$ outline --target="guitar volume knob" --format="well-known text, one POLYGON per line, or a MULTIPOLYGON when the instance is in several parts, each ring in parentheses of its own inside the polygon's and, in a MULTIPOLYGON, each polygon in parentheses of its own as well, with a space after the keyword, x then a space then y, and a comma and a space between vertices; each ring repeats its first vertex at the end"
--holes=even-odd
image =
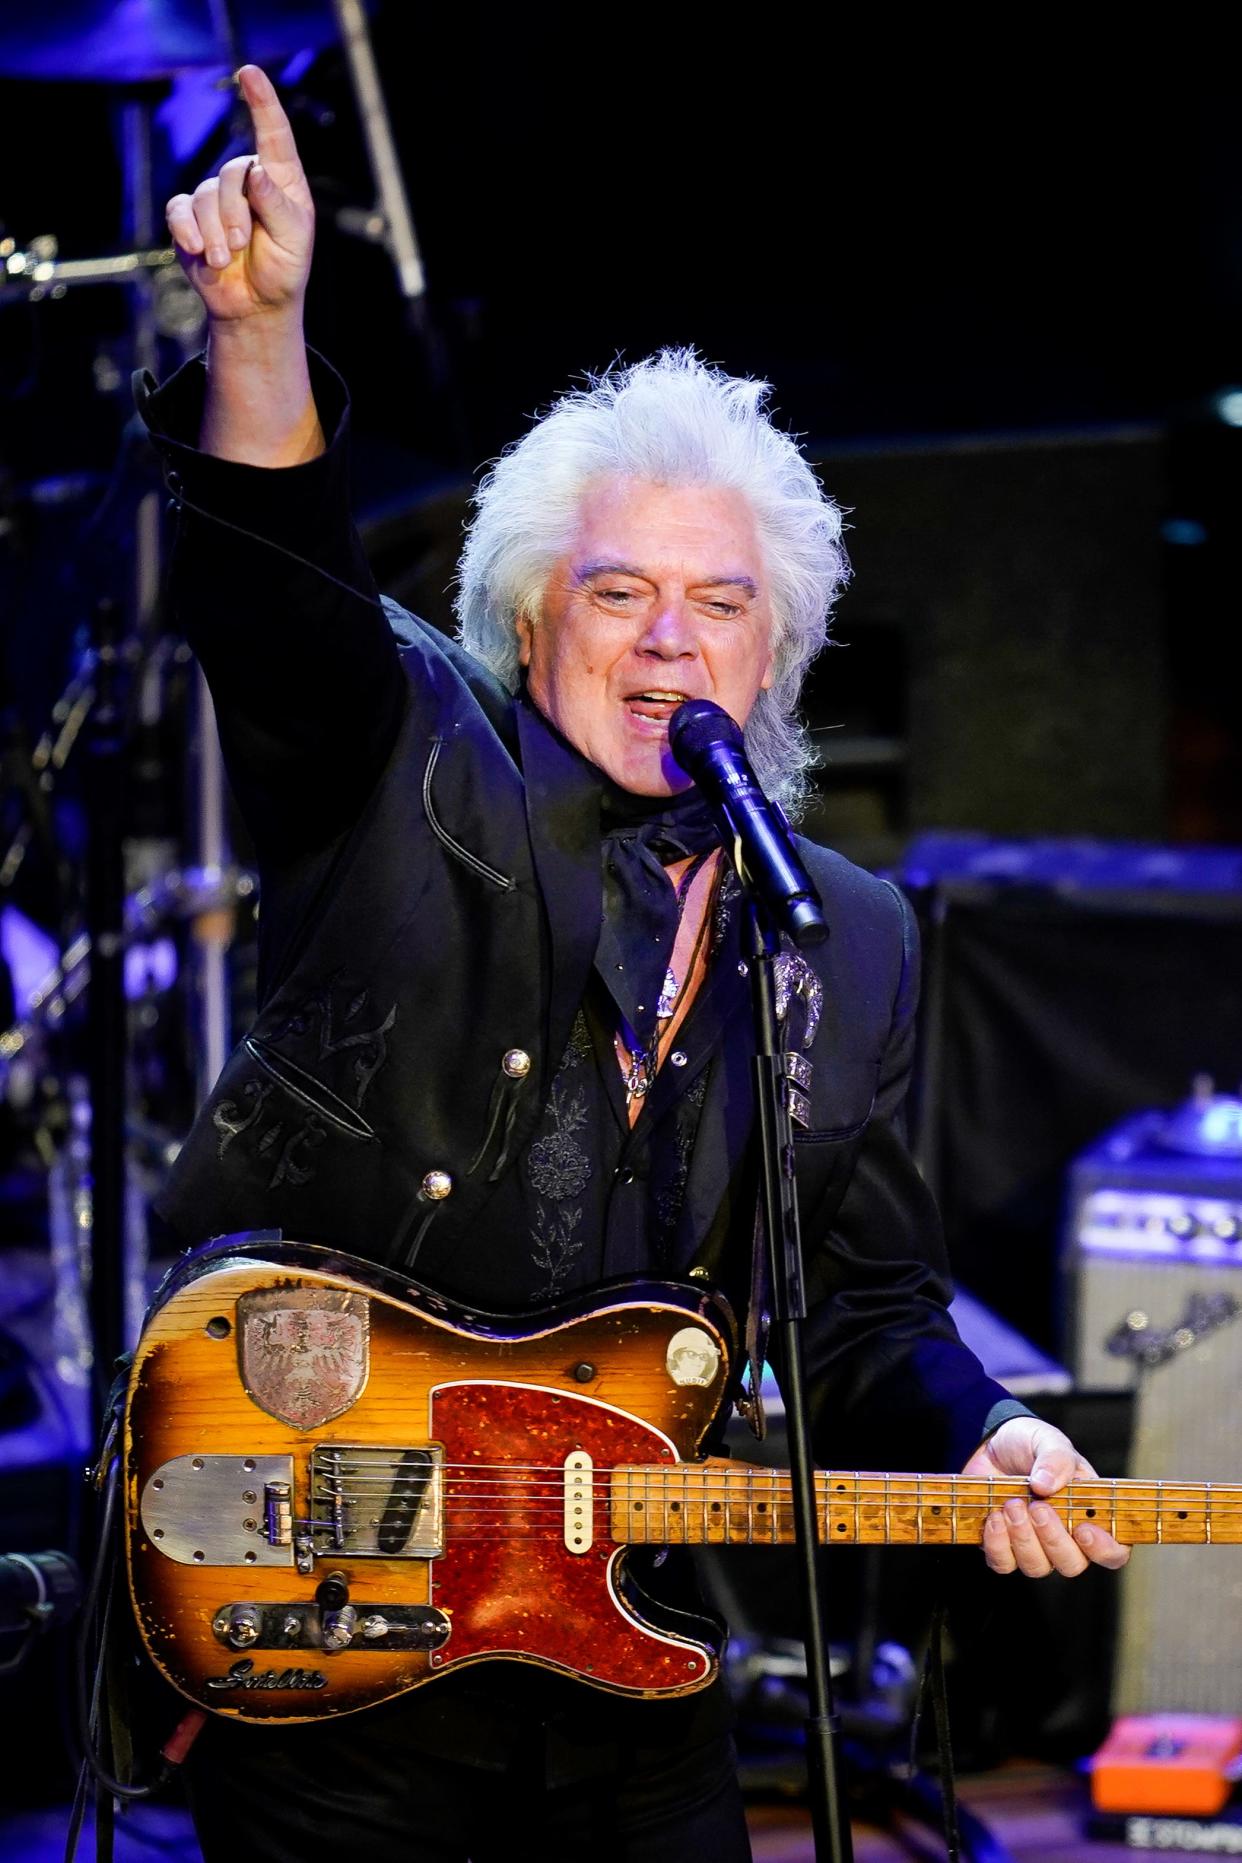
POLYGON ((213 1627, 217 1636, 231 1647, 237 1649, 245 1649, 254 1645, 259 1638, 261 1627, 261 1616, 256 1606, 241 1604, 220 1613, 215 1620, 213 1627))
POLYGON ((331 1653, 346 1649, 352 1641, 358 1629, 358 1615, 355 1607, 347 1605, 337 1611, 325 1612, 322 1623, 322 1645, 325 1651, 331 1653))

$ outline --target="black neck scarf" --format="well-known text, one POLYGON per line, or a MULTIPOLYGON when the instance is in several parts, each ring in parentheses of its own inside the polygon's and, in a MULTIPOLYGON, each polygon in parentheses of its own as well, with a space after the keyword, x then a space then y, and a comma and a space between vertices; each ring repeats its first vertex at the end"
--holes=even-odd
MULTIPOLYGON (((592 781, 598 797, 601 850, 602 924, 593 966, 640 1047, 646 1048, 655 1035, 657 1008, 674 945, 680 916, 677 895, 664 870, 665 866, 720 846, 720 835, 710 810, 696 788, 668 797, 645 797, 626 791, 576 751, 584 773, 592 781)), ((530 699, 524 683, 520 697, 543 728, 567 743, 563 736, 530 699)))
POLYGON ((696 789, 670 797, 650 798, 629 794, 602 775, 601 834, 603 918, 594 966, 641 1048, 647 1048, 656 1033, 657 1007, 672 954, 680 917, 678 897, 663 868, 668 864, 709 851, 721 843, 711 811, 696 789))

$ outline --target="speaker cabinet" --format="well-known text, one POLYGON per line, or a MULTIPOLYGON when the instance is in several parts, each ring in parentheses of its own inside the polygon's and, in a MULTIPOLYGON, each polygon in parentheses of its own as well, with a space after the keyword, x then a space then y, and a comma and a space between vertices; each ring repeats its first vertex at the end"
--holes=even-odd
MULTIPOLYGON (((1239 1102, 1205 1095, 1175 1115, 1145 1114, 1124 1122, 1079 1158, 1072 1171, 1066 1242, 1072 1365, 1081 1387, 1136 1392, 1131 1471, 1142 1480, 1242 1480, 1242 1444, 1237 1427, 1237 1399, 1242 1386, 1242 1162, 1239 1102), (1176 1147, 1179 1132, 1200 1148, 1196 1155, 1176 1147)), ((1139 1548, 1123 1575, 1113 1706, 1116 1714, 1191 1712, 1242 1715, 1242 1546, 1139 1548)))

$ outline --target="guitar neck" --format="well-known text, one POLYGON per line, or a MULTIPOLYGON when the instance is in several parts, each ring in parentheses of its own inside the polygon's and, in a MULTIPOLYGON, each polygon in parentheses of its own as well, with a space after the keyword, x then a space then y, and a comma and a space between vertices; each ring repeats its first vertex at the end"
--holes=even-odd
MULTIPOLYGON (((613 1541, 629 1544, 787 1544, 795 1537, 790 1473, 712 1459, 707 1463, 619 1467, 611 1475, 610 1520, 613 1541)), ((987 1516, 1011 1497, 1032 1498, 1024 1481, 966 1476, 819 1472, 815 1479, 820 1542, 847 1544, 980 1544, 987 1516)), ((1242 1543, 1242 1484, 1090 1479, 1072 1484, 1047 1500, 1071 1530, 1084 1522, 1100 1525, 1124 1543, 1242 1543)))

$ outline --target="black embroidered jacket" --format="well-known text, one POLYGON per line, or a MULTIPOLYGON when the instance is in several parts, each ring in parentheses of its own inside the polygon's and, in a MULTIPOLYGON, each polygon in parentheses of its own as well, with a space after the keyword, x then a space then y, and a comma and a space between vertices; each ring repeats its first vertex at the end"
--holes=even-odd
MULTIPOLYGON (((230 776, 257 842, 261 866, 260 1017, 230 1059, 171 1173, 161 1211, 184 1240, 259 1227, 404 1265, 434 1288, 463 1260, 506 1247, 487 1219, 497 1185, 530 1142, 583 999, 600 927, 598 803, 570 752, 453 642, 405 616, 403 647, 378 600, 348 514, 344 392, 333 372, 316 363, 314 388, 331 448, 320 460, 278 472, 235 465, 196 452, 202 367, 195 362, 141 401, 180 512, 174 589, 179 619, 212 685, 230 776)), ((810 1303, 807 1350, 820 1459, 831 1464, 957 1470, 975 1447, 1002 1392, 960 1342, 945 1307, 951 1292, 935 1209, 904 1147, 899 1114, 910 1071, 918 958, 910 910, 895 889, 806 841, 800 851, 820 889, 833 936, 812 958, 824 995, 812 1048, 809 1128, 797 1132, 797 1171, 810 1303)), ((685 1070, 681 1089, 702 1095, 669 1267, 708 1270, 743 1304, 754 1210, 748 997, 737 973, 721 981, 714 1038, 685 1070)))

